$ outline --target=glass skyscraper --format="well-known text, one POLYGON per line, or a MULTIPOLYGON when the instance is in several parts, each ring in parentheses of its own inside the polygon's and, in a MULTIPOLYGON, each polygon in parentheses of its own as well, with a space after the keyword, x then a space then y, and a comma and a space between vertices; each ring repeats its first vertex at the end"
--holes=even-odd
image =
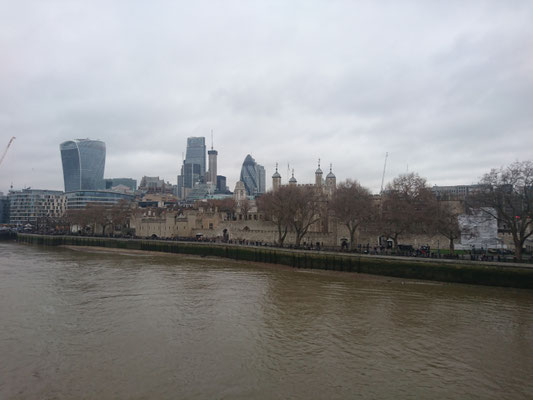
POLYGON ((251 155, 247 155, 243 163, 241 170, 241 174, 240 179, 244 184, 247 194, 251 196, 255 196, 261 194, 265 192, 265 171, 264 167, 256 163, 256 162, 251 155))
POLYGON ((200 165, 200 175, 205 178, 206 168, 206 152, 205 137, 188 137, 187 140, 187 148, 186 153, 185 164, 196 164, 200 165))
POLYGON ((69 192, 83 190, 94 190, 103 189, 105 184, 103 179, 105 164, 106 148, 104 142, 96 140, 84 139, 75 139, 77 140, 68 141, 61 143, 60 148, 63 169, 65 192, 69 192))
POLYGON ((186 156, 181 169, 181 173, 178 177, 177 194, 180 199, 185 199, 190 191, 199 183, 204 183, 207 181, 206 176, 206 152, 205 137, 188 137, 187 142, 186 156))

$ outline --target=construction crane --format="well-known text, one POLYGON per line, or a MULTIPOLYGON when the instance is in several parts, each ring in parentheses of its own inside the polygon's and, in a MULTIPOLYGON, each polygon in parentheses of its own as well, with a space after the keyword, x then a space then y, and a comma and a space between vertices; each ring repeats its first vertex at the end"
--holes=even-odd
POLYGON ((0 165, 1 165, 6 155, 8 150, 12 143, 16 138, 17 137, 12 137, 9 142, 4 151, 0 159, 0 165))
POLYGON ((382 194, 383 190, 384 181, 386 169, 387 160, 388 156, 388 152, 386 152, 386 154, 385 158, 383 171, 381 185, 380 194, 382 194))

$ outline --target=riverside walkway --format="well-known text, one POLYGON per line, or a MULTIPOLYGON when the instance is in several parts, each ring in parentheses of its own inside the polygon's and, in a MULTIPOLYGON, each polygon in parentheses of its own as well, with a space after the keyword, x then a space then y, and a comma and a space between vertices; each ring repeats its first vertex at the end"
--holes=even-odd
MULTIPOLYGON (((265 262, 286 264, 295 267, 308 268, 308 259, 323 260, 326 265, 326 269, 336 269, 335 262, 339 261, 342 265, 339 270, 344 270, 344 263, 348 263, 350 272, 354 264, 360 265, 366 264, 375 266, 379 264, 398 265, 416 265, 460 268, 489 267, 495 270, 533 270, 533 265, 522 262, 503 262, 484 260, 468 260, 456 258, 414 257, 399 255, 366 254, 343 251, 331 251, 331 249, 298 249, 283 247, 279 247, 257 242, 249 243, 228 243, 220 241, 198 240, 182 240, 176 239, 170 240, 139 238, 118 238, 91 236, 63 235, 45 235, 29 233, 17 233, 17 240, 23 242, 50 245, 85 245, 103 247, 113 247, 177 253, 199 254, 206 256, 216 256, 265 262), (290 255, 291 261, 286 260, 290 255)), ((310 262, 311 268, 322 268, 315 263, 310 262)))
MULTIPOLYGON (((302 248, 280 247, 272 244, 262 243, 261 244, 228 242, 204 240, 163 239, 143 238, 120 238, 97 236, 63 235, 46 235, 31 233, 19 233, 18 235, 31 236, 45 236, 53 238, 61 237, 94 239, 99 240, 104 239, 108 241, 144 242, 163 243, 174 243, 184 245, 210 246, 240 248, 271 250, 297 254, 307 254, 320 256, 339 257, 349 257, 359 260, 359 259, 399 261, 415 263, 431 263, 440 264, 467 265, 479 265, 533 269, 533 264, 527 262, 523 262, 488 260, 476 260, 461 258, 454 258, 419 256, 377 254, 343 251, 334 251, 328 248, 320 249, 308 249, 302 248)), ((15 239, 17 235, 7 235, 3 239, 15 239)))

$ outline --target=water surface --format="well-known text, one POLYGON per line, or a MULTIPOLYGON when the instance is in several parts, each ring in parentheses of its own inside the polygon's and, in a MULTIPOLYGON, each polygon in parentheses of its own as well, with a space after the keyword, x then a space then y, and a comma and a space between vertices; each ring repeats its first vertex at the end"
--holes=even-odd
POLYGON ((318 272, 220 259, 150 253, 119 253, 42 247, 0 242, 0 399, 340 399, 533 399, 533 292, 525 290, 403 280, 344 273, 318 272))

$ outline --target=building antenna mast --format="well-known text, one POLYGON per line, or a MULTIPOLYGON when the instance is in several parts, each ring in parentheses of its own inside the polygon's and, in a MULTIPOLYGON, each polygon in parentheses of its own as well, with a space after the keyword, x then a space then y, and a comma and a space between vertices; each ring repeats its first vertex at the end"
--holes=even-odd
POLYGON ((213 134, 213 130, 211 130, 211 134, 212 144, 211 149, 212 151, 214 147, 213 134))
POLYGON ((388 156, 388 152, 386 152, 386 154, 385 158, 383 171, 381 185, 380 194, 382 194, 383 190, 384 181, 386 169, 387 160, 388 156))

